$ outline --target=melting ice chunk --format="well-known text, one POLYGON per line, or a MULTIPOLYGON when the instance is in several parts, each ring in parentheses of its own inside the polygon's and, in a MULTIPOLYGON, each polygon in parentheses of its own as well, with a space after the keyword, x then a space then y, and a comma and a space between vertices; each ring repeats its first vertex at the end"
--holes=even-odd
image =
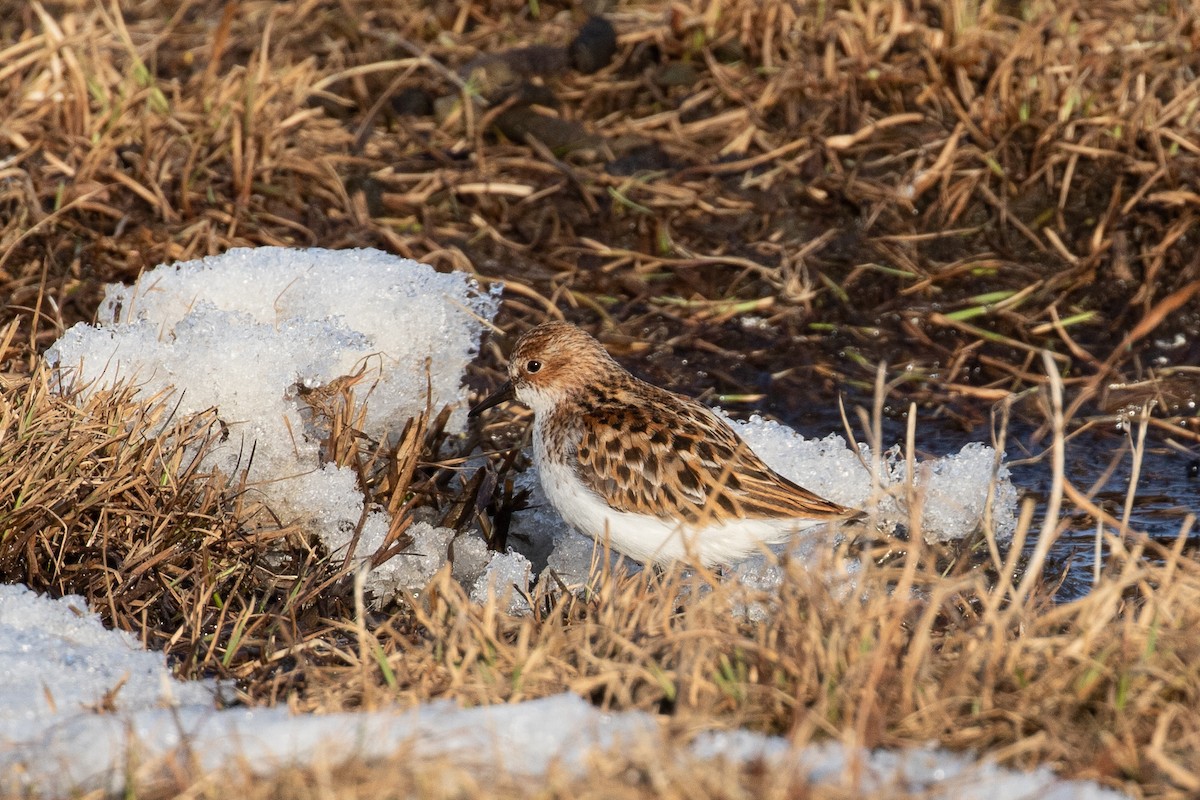
MULTIPOLYGON (((46 355, 65 386, 104 387, 131 380, 145 399, 172 388, 177 418, 214 407, 230 433, 225 443, 208 454, 204 467, 233 474, 246 467, 248 453, 255 452, 247 479, 285 520, 309 525, 332 553, 345 552, 363 515, 363 498, 350 471, 319 463, 320 435, 307 426, 310 418, 296 386, 325 386, 336 378, 366 371, 354 389, 369 408, 363 432, 381 441, 430 404, 435 412, 447 404, 458 404, 446 429, 460 432, 465 424, 463 373, 476 351, 483 326, 498 310, 498 294, 485 292, 465 273, 438 273, 433 267, 374 250, 305 250, 265 247, 231 250, 224 255, 154 268, 131 286, 109 285, 95 325, 79 324, 67 331, 46 355)), ((373 552, 362 543, 385 536, 387 519, 373 511, 354 557, 365 558, 373 552)))

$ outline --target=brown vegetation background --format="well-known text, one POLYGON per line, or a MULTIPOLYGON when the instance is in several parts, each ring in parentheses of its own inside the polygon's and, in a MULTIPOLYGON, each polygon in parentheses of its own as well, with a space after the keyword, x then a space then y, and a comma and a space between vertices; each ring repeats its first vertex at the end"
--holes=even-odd
MULTIPOLYGON (((92 317, 105 282, 132 280, 149 267, 255 245, 374 247, 506 283, 509 299, 475 381, 489 381, 511 336, 552 314, 583 322, 644 375, 670 387, 799 418, 840 390, 869 394, 880 360, 900 408, 910 399, 971 427, 1018 394, 1057 448, 1076 417, 1154 402, 1153 433, 1194 451, 1200 300, 1200 9, 1188 2, 798 2, 738 0, 615 3, 588 9, 562 3, 322 0, 220 2, 21 2, 0 2, 0 359, 4 388, 0 470, 0 571, 43 590, 84 592, 106 618, 170 653, 182 674, 234 677, 245 701, 329 711, 449 697, 465 703, 505 702, 570 689, 606 707, 660 711, 681 742, 697 729, 745 724, 804 742, 830 736, 865 747, 939 743, 1159 797, 1200 793, 1199 572, 1180 539, 1160 546, 1113 524, 1105 575, 1089 597, 1056 606, 1019 550, 970 558, 914 548, 860 576, 867 601, 847 603, 795 564, 770 626, 730 616, 726 586, 697 603, 677 604, 683 578, 609 580, 582 598, 536 598, 533 618, 515 619, 470 604, 449 579, 376 617, 357 610, 350 580, 304 539, 219 476, 164 477, 162 466, 213 433, 203 420, 183 421, 160 446, 147 446, 125 422, 142 414, 120 391, 79 405, 50 394, 38 356, 67 326, 92 317), (1066 420, 1058 416, 1041 349, 1062 379, 1066 420), (264 552, 286 553, 286 571, 264 567, 264 552)), ((654 755, 615 754, 589 777, 612 793, 795 796, 803 784, 771 781, 753 770, 656 770, 654 755)), ((424 419, 397 458, 423 505, 465 521, 473 498, 451 496, 455 454, 424 419)), ((366 764, 332 781, 348 796, 383 792, 387 775, 366 764)), ((1065 496, 1074 516, 1106 515, 1058 469, 1051 509, 1065 496)), ((184 769, 162 791, 221 792, 184 769)), ((351 435, 330 452, 357 459, 351 435)), ((437 791, 405 772, 414 793, 437 791)))

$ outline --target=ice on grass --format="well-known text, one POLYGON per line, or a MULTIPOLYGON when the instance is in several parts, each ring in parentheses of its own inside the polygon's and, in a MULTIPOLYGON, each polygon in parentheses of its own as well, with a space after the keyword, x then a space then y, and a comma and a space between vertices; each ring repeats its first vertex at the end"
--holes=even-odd
POLYGON ((214 407, 229 433, 224 443, 207 456, 204 466, 235 476, 248 469, 248 481, 287 522, 300 522, 318 534, 331 554, 344 556, 362 519, 367 521, 353 559, 371 556, 370 543, 383 540, 388 520, 378 509, 366 509, 353 472, 320 462, 321 432, 300 393, 362 372, 354 389, 357 401, 367 405, 364 433, 378 441, 401 431, 407 420, 429 409, 436 413, 447 404, 456 406, 446 430, 459 433, 465 426, 464 368, 476 353, 484 322, 495 316, 499 295, 483 292, 467 274, 438 272, 429 266, 374 250, 304 250, 268 247, 232 250, 220 256, 159 267, 144 274, 134 286, 109 285, 95 325, 74 325, 46 354, 66 385, 92 390, 131 381, 147 399, 170 389, 176 419, 214 407))
MULTIPOLYGON (((411 542, 406 548, 371 571, 365 582, 365 589, 375 597, 393 597, 400 589, 412 595, 419 594, 434 576, 447 562, 447 553, 456 532, 449 528, 433 525, 426 521, 420 520, 411 525, 405 533, 411 537, 411 542)), ((375 552, 382 544, 387 531, 382 527, 364 549, 369 552, 375 552)), ((386 516, 380 515, 382 523, 386 524, 386 516)))
POLYGON ((179 703, 212 705, 212 693, 199 684, 178 682, 171 678, 162 655, 143 650, 135 637, 125 632, 106 630, 81 596, 67 596, 57 599, 45 598, 20 585, 0 585, 0 736, 7 739, 21 734, 23 726, 31 721, 44 720, 88 708, 100 709, 106 703, 115 709, 133 710, 169 706, 179 703), (31 658, 37 658, 38 669, 28 668, 31 658), (106 695, 120 685, 120 689, 106 701, 106 695))
MULTIPOLYGON (((957 453, 916 466, 915 486, 918 493, 923 493, 922 529, 927 540, 944 542, 963 538, 987 522, 990 511, 990 523, 997 539, 1006 542, 1015 531, 1018 494, 1008 477, 1008 467, 996 468, 994 448, 978 443, 968 443, 957 453), (989 486, 994 487, 990 510, 988 505, 989 486)), ((906 464, 896 448, 889 452, 889 476, 892 486, 903 486, 908 478, 906 464)))
POLYGON ((472 588, 470 596, 472 602, 482 605, 488 602, 497 602, 505 612, 511 614, 528 614, 531 610, 525 596, 531 581, 531 565, 529 560, 519 553, 510 551, 503 554, 494 554, 472 588))
POLYGON ((553 589, 564 587, 570 591, 576 591, 588 585, 590 579, 598 570, 604 555, 601 548, 597 548, 592 539, 572 530, 568 530, 560 536, 553 550, 547 558, 546 569, 542 573, 546 588, 553 589))
MULTIPOLYGON (((409 759, 431 763, 442 758, 486 781, 504 773, 518 780, 543 781, 552 768, 578 776, 599 753, 670 752, 671 743, 652 715, 637 711, 604 712, 575 695, 563 694, 525 702, 462 710, 451 702, 433 702, 405 712, 391 710, 317 715, 291 714, 286 707, 216 710, 207 686, 172 679, 160 654, 144 652, 128 634, 105 630, 80 598, 49 599, 18 586, 0 586, 0 791, 18 796, 65 797, 99 791, 115 797, 129 788, 126 781, 156 775, 173 761, 204 772, 227 768, 269 776, 274 770, 321 765, 331 769, 353 760, 368 761, 402 753, 409 759)), ((881 796, 903 792, 934 798, 1037 798, 1041 800, 1119 800, 1125 796, 1088 782, 1060 780, 1044 767, 1025 774, 937 748, 865 751, 834 742, 797 748, 784 739, 745 730, 702 733, 683 754, 794 774, 797 781, 881 796)), ((496 574, 520 563, 507 558, 496 574)))
MULTIPOLYGON (((58 781, 61 774, 82 780, 113 769, 118 750, 109 751, 77 737, 88 719, 99 719, 101 714, 115 721, 178 706, 212 710, 214 693, 202 684, 181 682, 173 679, 161 653, 146 652, 129 633, 107 630, 82 597, 68 596, 56 599, 41 596, 20 585, 0 585, 0 791, 13 791, 22 787, 6 785, 20 774, 17 768, 26 759, 33 761, 31 781, 36 785, 58 781)), ((73 779, 63 790, 75 788, 73 779)))
POLYGON ((1030 772, 1022 772, 1002 767, 990 761, 933 747, 898 750, 867 750, 850 748, 837 741, 822 742, 799 749, 791 747, 785 738, 765 736, 747 730, 702 732, 693 743, 693 754, 702 759, 723 759, 735 763, 757 763, 774 773, 789 772, 803 776, 808 784, 841 787, 857 796, 917 796, 938 800, 991 800, 998 797, 1016 800, 1120 800, 1128 795, 1103 788, 1091 781, 1059 779, 1049 768, 1040 767, 1030 772))
POLYGON ((486 568, 493 554, 488 548, 487 544, 478 532, 472 531, 454 538, 448 553, 452 566, 452 576, 464 585, 471 585, 486 568))
MULTIPOLYGON (((917 464, 913 489, 922 506, 921 531, 928 542, 945 542, 963 538, 988 523, 999 541, 1009 540, 1016 526, 1017 492, 1004 465, 997 467, 995 449, 980 443, 968 443, 957 453, 917 464)), ((734 429, 768 465, 784 476, 822 496, 850 508, 867 509, 872 507, 872 480, 867 466, 874 456, 864 444, 860 458, 839 434, 831 434, 821 439, 806 439, 785 425, 755 415, 745 421, 729 421, 734 429)), ((874 505, 882 525, 910 525, 907 495, 907 465, 900 447, 895 446, 882 453, 880 483, 882 494, 874 505)))
POLYGON ((649 715, 604 715, 575 695, 561 695, 527 703, 465 710, 448 701, 432 703, 413 710, 295 716, 285 707, 217 710, 207 685, 173 680, 161 654, 146 652, 126 633, 106 630, 80 597, 50 599, 18 586, 0 586, 0 792, 17 796, 66 797, 99 790, 110 796, 122 794, 128 777, 153 775, 165 760, 175 758, 202 770, 249 768, 263 775, 288 766, 337 765, 353 759, 369 760, 405 752, 415 758, 452 760, 484 776, 499 768, 517 776, 543 777, 553 765, 579 771, 595 748, 616 748, 653 734, 657 727, 649 715))

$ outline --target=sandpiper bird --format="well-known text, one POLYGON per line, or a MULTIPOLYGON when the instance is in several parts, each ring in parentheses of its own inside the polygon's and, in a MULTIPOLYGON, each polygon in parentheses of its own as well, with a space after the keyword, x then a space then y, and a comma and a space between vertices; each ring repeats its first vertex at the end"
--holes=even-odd
POLYGON ((640 562, 664 565, 690 557, 707 566, 734 563, 769 544, 782 542, 801 529, 849 518, 854 512, 822 498, 774 472, 712 410, 693 400, 637 379, 614 361, 596 339, 567 322, 544 322, 518 339, 508 366, 509 380, 470 411, 471 416, 514 398, 534 411, 534 459, 545 493, 564 520, 587 535, 640 562))

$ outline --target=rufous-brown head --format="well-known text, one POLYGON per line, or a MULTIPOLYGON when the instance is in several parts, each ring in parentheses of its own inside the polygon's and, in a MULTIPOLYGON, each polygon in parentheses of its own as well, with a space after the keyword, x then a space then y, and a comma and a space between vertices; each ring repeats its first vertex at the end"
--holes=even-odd
POLYGON ((508 366, 509 380, 470 411, 471 416, 508 400, 516 399, 537 413, 549 409, 607 376, 622 373, 622 369, 593 337, 570 323, 554 321, 540 324, 520 337, 512 352, 508 366))

